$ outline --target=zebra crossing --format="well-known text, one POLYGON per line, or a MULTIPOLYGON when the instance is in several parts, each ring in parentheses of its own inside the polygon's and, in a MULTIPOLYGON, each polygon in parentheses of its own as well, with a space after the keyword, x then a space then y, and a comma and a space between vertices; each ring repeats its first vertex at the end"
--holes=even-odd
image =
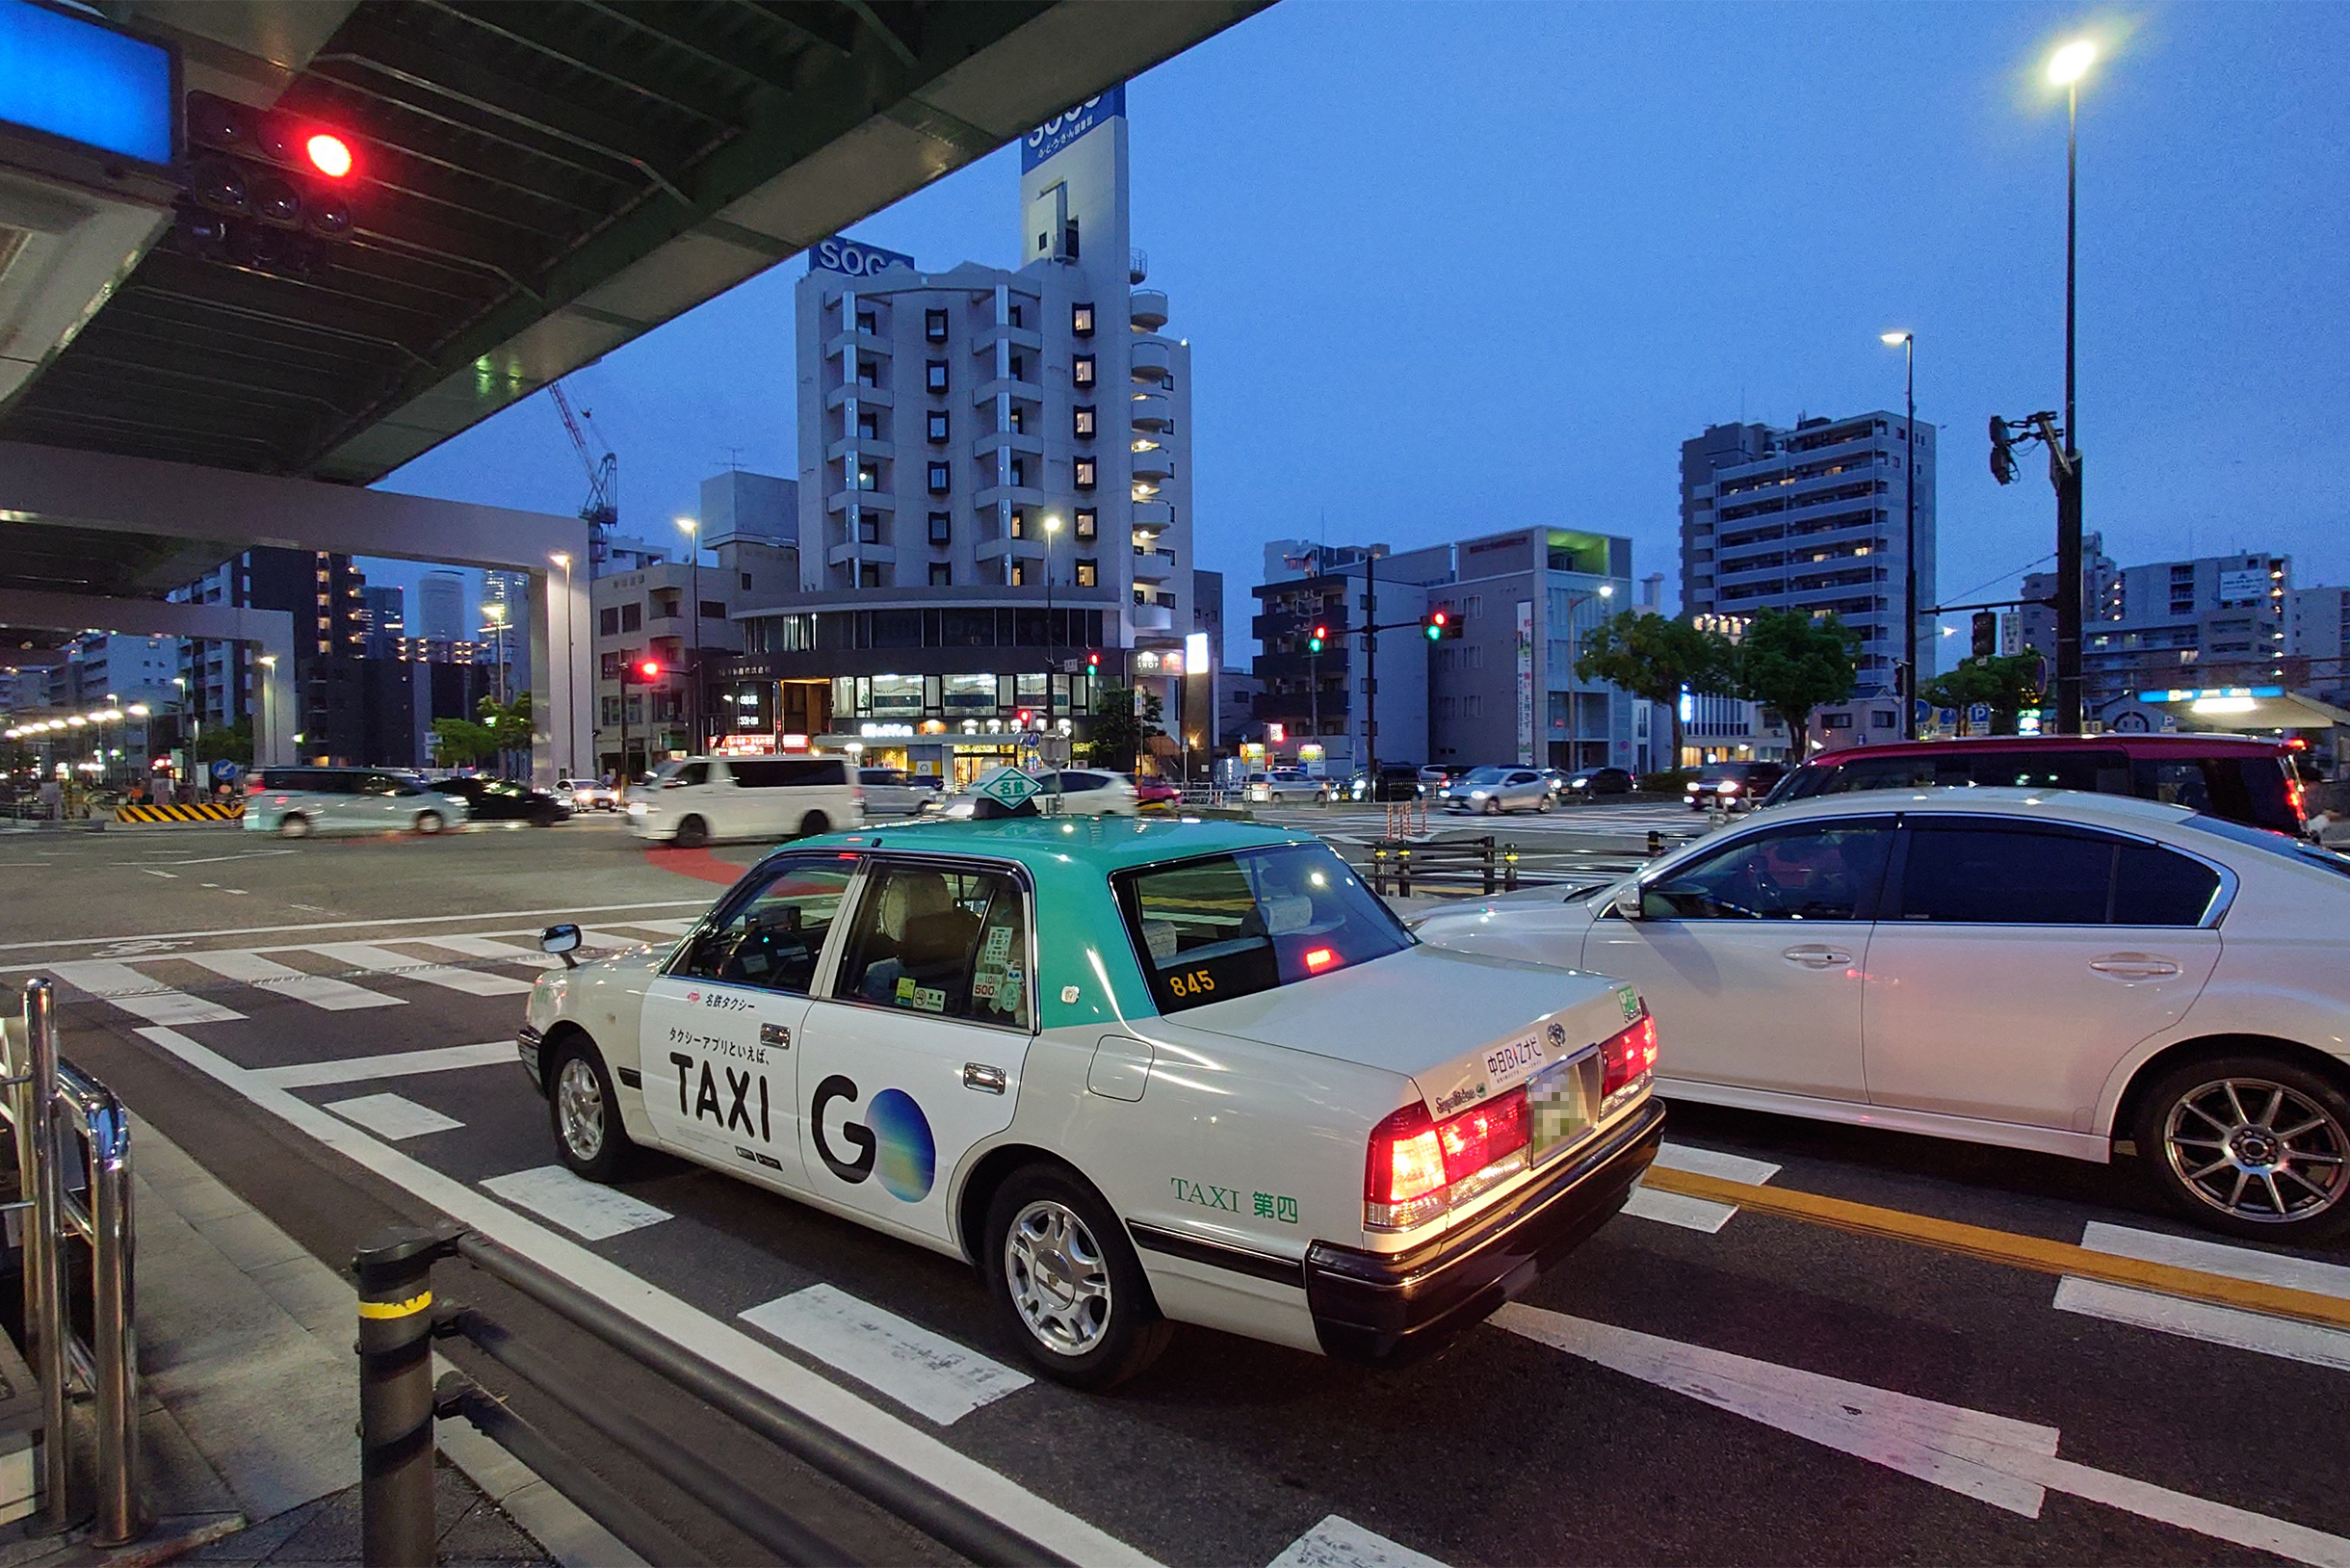
MULTIPOLYGON (((240 1021, 258 1000, 283 998, 333 1014, 403 1006, 411 999, 385 987, 390 980, 480 998, 517 997, 529 993, 533 980, 512 971, 536 972, 561 963, 536 950, 535 930, 419 935, 389 933, 371 941, 318 941, 243 949, 167 951, 118 958, 65 959, 24 967, 18 975, 45 974, 63 984, 67 999, 104 1002, 145 1024, 177 1027, 240 1021), (185 980, 173 972, 176 965, 194 966, 204 977, 185 980)), ((651 919, 583 928, 582 948, 611 950, 669 943, 692 927, 691 919, 651 919)))

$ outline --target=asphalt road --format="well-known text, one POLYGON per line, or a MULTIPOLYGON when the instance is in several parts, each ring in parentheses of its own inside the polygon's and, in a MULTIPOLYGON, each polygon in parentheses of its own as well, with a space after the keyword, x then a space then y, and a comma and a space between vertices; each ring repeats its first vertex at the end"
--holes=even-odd
MULTIPOLYGON (((544 1107, 508 1054, 539 925, 575 914, 598 941, 668 940, 752 850, 647 851, 605 821, 552 829, 285 845, 218 828, 0 837, 0 866, 14 876, 0 935, 0 977, 48 971, 65 981, 67 1053, 322 1258, 339 1267, 378 1225, 448 1212, 548 1238, 549 1255, 598 1259, 667 1293, 675 1334, 701 1349, 734 1346, 786 1391, 813 1376, 875 1433, 953 1465, 1003 1506, 1167 1562, 2350 1562, 2350 1499, 2339 1429, 2350 1333, 2040 1274, 1916 1243, 1647 1194, 1510 1310, 1418 1366, 1371 1372, 1193 1329, 1142 1379, 1105 1397, 1017 1381, 971 1270, 697 1167, 654 1159, 622 1189, 638 1208, 590 1214, 529 1178, 556 1162, 544 1107), (879 1314, 898 1364, 766 1331, 743 1314, 787 1299, 879 1314)), ((2141 1198, 2127 1171, 1865 1131, 1676 1106, 1668 1157, 1685 1168, 2149 1256, 2197 1235, 2141 1198)), ((848 1555, 874 1561, 939 1560, 941 1551, 471 1271, 445 1265, 440 1291, 478 1302, 617 1391, 660 1429, 813 1518, 848 1555)), ((717 1561, 760 1560, 752 1547, 492 1369, 479 1372, 717 1561)), ((2286 1270, 2301 1288, 2350 1298, 2350 1251, 2289 1255, 2232 1247, 2190 1253, 2200 1268, 2286 1270)))

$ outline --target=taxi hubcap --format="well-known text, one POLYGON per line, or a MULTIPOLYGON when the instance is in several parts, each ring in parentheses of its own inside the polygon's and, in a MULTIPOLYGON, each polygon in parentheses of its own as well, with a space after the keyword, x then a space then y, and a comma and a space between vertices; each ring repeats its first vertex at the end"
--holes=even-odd
POLYGON ((1109 1271, 1099 1247, 1081 1216, 1057 1200, 1039 1200, 1026 1205, 1015 1217, 1005 1241, 1005 1266, 1012 1302, 1029 1330, 1049 1348, 1062 1355, 1079 1356, 1096 1347, 1108 1330, 1111 1306, 1109 1271))
POLYGON ((2350 1135, 2325 1108, 2288 1086, 2260 1080, 2226 1079, 2202 1085, 2178 1099, 2165 1121, 2164 1153, 2176 1174, 2195 1196, 2232 1217, 2259 1222, 2301 1221, 2333 1207, 2350 1188, 2350 1135))
POLYGON ((559 1075, 557 1101, 563 1139, 570 1152, 582 1162, 593 1161, 599 1154, 604 1137, 604 1109, 599 1085, 590 1063, 575 1056, 565 1061, 559 1075))

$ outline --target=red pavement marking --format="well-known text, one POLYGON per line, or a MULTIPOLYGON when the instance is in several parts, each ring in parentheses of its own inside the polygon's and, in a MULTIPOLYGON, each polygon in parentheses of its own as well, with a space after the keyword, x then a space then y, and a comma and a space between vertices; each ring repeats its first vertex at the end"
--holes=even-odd
POLYGON ((724 885, 730 885, 740 878, 746 868, 723 860, 706 849, 648 848, 641 851, 647 863, 657 869, 724 885))

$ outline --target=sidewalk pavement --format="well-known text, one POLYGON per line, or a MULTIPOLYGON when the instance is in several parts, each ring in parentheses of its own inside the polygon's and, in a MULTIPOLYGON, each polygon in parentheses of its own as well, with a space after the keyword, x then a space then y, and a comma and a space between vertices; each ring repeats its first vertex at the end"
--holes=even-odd
MULTIPOLYGON (((188 1554, 192 1562, 342 1563, 359 1561, 356 1316, 352 1287, 136 1116, 132 1140, 137 1236, 137 1320, 143 1378, 143 1494, 157 1525, 143 1541, 110 1554, 67 1538, 0 1540, 0 1568, 79 1568, 79 1564, 135 1565, 188 1554)), ((441 1562, 583 1568, 645 1568, 640 1558, 499 1446, 458 1420, 439 1423, 435 1488, 441 1562)))

